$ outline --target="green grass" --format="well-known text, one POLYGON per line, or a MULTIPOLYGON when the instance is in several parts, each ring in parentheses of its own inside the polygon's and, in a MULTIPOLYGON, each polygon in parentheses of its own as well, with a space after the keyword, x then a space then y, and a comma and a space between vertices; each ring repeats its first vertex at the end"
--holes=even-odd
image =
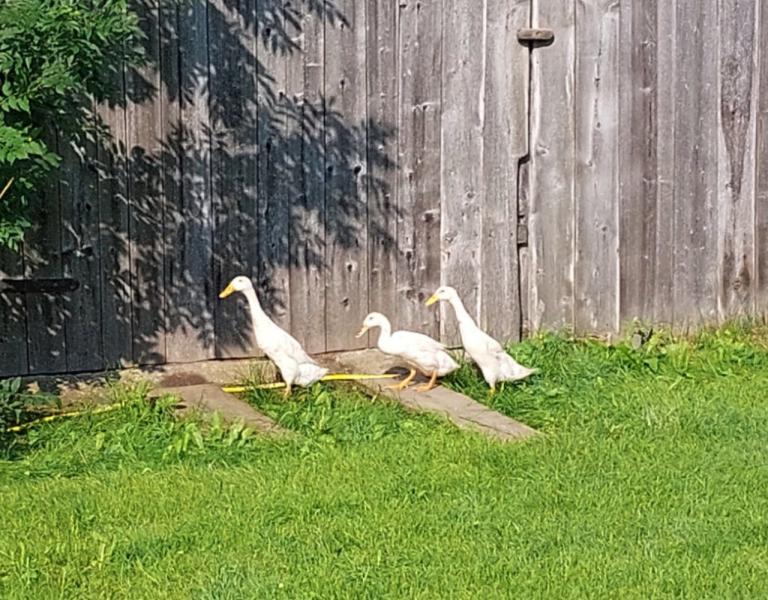
POLYGON ((474 369, 467 365, 447 383, 545 432, 537 440, 504 445, 455 429, 433 418, 406 413, 398 406, 344 387, 318 386, 287 401, 272 393, 254 393, 252 401, 296 434, 274 441, 239 429, 175 422, 162 403, 152 407, 127 392, 125 410, 40 427, 8 451, 0 465, 0 598, 266 598, 689 597, 693 598, 768 597, 768 355, 763 336, 735 328, 706 334, 692 343, 654 338, 639 351, 547 336, 514 347, 515 357, 541 369, 529 382, 506 386, 491 399, 474 369))

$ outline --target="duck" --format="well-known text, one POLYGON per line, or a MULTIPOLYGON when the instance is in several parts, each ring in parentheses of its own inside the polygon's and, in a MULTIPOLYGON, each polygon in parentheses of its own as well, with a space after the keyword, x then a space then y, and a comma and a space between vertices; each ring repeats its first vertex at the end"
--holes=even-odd
POLYGON ((328 369, 319 365, 309 356, 296 339, 272 321, 263 310, 259 302, 256 292, 250 279, 244 276, 236 276, 219 295, 219 299, 224 299, 236 292, 242 293, 246 298, 251 316, 254 337, 256 344, 277 367, 286 386, 284 396, 290 396, 293 385, 308 387, 328 374, 328 369))
POLYGON ((458 369, 459 365, 448 353, 444 345, 428 336, 420 333, 404 330, 392 332, 391 324, 388 318, 381 313, 373 312, 365 317, 361 330, 357 335, 358 339, 370 329, 379 328, 380 332, 376 347, 383 353, 403 359, 409 366, 409 375, 399 383, 389 387, 398 390, 403 390, 409 386, 418 370, 430 378, 428 383, 415 389, 423 393, 434 388, 438 377, 442 377, 458 369))
POLYGON ((497 383, 505 381, 514 381, 521 380, 538 371, 534 368, 529 368, 519 364, 507 353, 499 342, 490 336, 479 327, 468 313, 457 291, 449 286, 442 286, 424 303, 428 306, 440 301, 447 301, 452 307, 458 322, 462 344, 466 353, 479 367, 487 384, 489 385, 491 394, 495 393, 497 383))

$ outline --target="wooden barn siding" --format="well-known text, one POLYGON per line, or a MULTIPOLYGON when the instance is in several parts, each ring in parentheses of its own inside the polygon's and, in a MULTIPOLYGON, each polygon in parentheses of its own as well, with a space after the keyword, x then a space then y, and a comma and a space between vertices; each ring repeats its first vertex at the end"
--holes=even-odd
POLYGON ((242 298, 220 302, 215 295, 235 273, 254 279, 267 309, 313 352, 356 348, 366 342, 352 337, 368 310, 382 310, 397 324, 457 341, 451 311, 423 308, 423 301, 441 282, 457 286, 480 322, 500 337, 516 340, 521 329, 572 328, 582 331, 615 331, 635 319, 688 326, 748 313, 764 313, 768 299, 768 9, 768 0, 533 0, 468 2, 464 0, 294 2, 287 0, 194 1, 178 6, 151 0, 137 0, 151 65, 117 76, 125 102, 96 109, 113 134, 97 143, 52 139, 65 158, 66 171, 43 192, 23 254, 0 252, 0 275, 11 278, 72 276, 81 282, 77 292, 61 295, 0 295, 0 375, 95 370, 110 367, 254 355, 242 298), (516 30, 529 25, 553 28, 556 42, 530 51, 516 42, 516 30), (528 244, 518 265, 517 212, 528 222, 528 244))
MULTIPOLYGON (((0 322, 0 375, 95 370, 111 367, 254 355, 245 303, 240 296, 221 302, 216 294, 236 273, 251 276, 268 311, 312 352, 354 349, 371 342, 353 337, 368 310, 382 310, 396 325, 440 335, 441 310, 422 305, 442 281, 463 290, 470 308, 498 337, 517 339, 520 321, 516 234, 518 160, 527 153, 528 49, 517 42, 516 30, 529 24, 529 0, 485 2, 478 13, 474 0, 367 1, 197 0, 177 5, 151 0, 136 0, 150 64, 117 77, 124 101, 96 108, 112 135, 93 144, 57 142, 67 163, 61 178, 43 193, 23 255, 1 253, 3 277, 75 277, 81 286, 69 295, 2 295, 0 322), (493 265, 494 277, 483 279, 479 264, 493 265)), ((446 340, 456 341, 453 315, 443 308, 446 340)))
POLYGON ((766 0, 579 0, 564 3, 534 0, 533 23, 556 30, 555 44, 534 52, 532 79, 532 147, 529 182, 530 228, 528 303, 522 308, 530 329, 567 328, 582 332, 612 332, 631 325, 634 319, 685 328, 747 314, 764 314, 768 306, 765 283, 768 279, 766 109, 768 102, 766 0))

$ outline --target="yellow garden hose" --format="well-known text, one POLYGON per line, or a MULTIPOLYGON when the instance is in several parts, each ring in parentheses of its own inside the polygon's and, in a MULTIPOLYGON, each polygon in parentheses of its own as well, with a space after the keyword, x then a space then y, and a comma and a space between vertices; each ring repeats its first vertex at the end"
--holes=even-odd
MULTIPOLYGON (((399 376, 395 374, 332 374, 322 377, 319 381, 349 381, 379 379, 391 379, 399 376)), ((246 392, 251 389, 277 389, 285 387, 285 382, 276 382, 272 383, 259 384, 251 386, 228 386, 221 388, 224 392, 233 394, 246 392)))
POLYGON ((90 410, 79 410, 53 414, 6 429, 9 432, 19 432, 39 424, 52 421, 61 418, 65 418, 83 415, 86 414, 96 414, 106 412, 120 408, 125 404, 120 403, 97 407, 90 410))

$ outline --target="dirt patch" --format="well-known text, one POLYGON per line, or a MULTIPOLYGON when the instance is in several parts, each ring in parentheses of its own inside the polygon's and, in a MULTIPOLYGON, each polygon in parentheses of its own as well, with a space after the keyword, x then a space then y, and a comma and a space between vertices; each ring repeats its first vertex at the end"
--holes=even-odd
POLYGON ((198 373, 182 371, 170 374, 161 378, 158 383, 159 387, 167 388, 182 387, 207 384, 210 382, 207 379, 198 373))

